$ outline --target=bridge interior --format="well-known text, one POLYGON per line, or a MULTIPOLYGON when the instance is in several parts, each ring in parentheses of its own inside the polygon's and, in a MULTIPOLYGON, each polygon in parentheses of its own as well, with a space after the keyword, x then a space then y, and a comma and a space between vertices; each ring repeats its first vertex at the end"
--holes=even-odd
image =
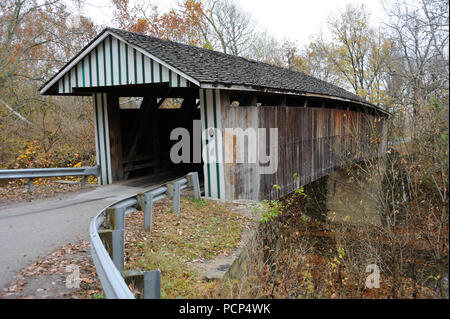
MULTIPOLYGON (((106 101, 108 127, 109 143, 110 168, 112 182, 131 180, 146 180, 138 178, 167 175, 172 176, 176 174, 182 175, 194 171, 198 172, 200 180, 203 181, 203 163, 193 163, 191 150, 191 163, 174 163, 169 156, 172 146, 179 141, 180 137, 176 135, 174 140, 170 139, 171 131, 176 128, 184 128, 189 132, 191 148, 194 142, 193 125, 193 120, 200 120, 199 95, 198 88, 171 88, 164 84, 129 85, 125 87, 105 88, 101 90, 97 89, 95 94, 106 94, 106 101)), ((78 93, 86 95, 90 89, 77 89, 78 93)), ((102 144, 98 140, 96 144, 102 144)))

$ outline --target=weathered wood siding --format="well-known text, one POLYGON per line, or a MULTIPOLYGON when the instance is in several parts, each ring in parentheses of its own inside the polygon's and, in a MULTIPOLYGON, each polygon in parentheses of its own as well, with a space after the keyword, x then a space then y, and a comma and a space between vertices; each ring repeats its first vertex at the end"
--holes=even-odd
MULTIPOLYGON (((364 113, 360 112, 338 109, 299 107, 280 106, 240 107, 232 107, 228 104, 222 103, 223 128, 278 128, 278 169, 275 174, 265 175, 259 174, 259 164, 225 163, 225 186, 227 199, 251 199, 256 200, 277 198, 291 192, 300 185, 305 185, 328 174, 345 161, 343 157, 358 160, 362 154, 361 149, 365 147, 364 152, 378 150, 377 146, 369 143, 369 134, 372 130, 373 123, 378 126, 377 119, 364 113), (299 182, 295 183, 293 177, 294 172, 299 176, 299 182), (274 189, 275 184, 281 186, 281 191, 274 189)), ((236 145, 227 144, 224 136, 224 148, 225 156, 231 151, 234 157, 237 151, 236 145)), ((267 129, 265 140, 269 141, 269 133, 267 129)), ((268 148, 265 154, 270 154, 268 148)))

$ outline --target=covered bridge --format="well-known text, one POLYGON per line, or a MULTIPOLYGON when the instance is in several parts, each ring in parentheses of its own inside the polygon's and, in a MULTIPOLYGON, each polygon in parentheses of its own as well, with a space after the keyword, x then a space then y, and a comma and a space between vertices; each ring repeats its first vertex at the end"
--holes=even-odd
MULTIPOLYGON (((277 184, 283 189, 276 196, 291 192, 298 184, 305 185, 327 174, 340 165, 342 154, 356 158, 355 145, 367 143, 374 123, 377 130, 381 134, 386 112, 343 89, 310 76, 260 62, 117 29, 106 28, 48 81, 40 88, 42 95, 64 95, 93 96, 97 160, 101 170, 99 184, 108 184, 130 178, 174 170, 198 170, 203 181, 206 197, 224 199, 261 199, 275 197, 272 185, 277 184), (172 147, 178 142, 171 137, 172 129, 181 127, 190 133, 191 149, 188 161, 174 162, 170 157, 172 147), (245 161, 237 161, 244 149, 249 150, 245 155, 245 161), (295 172, 300 179, 296 182, 291 178, 295 172), (268 154, 275 155, 270 160, 266 158, 268 154), (242 130, 245 138, 241 140, 242 130)), ((382 147, 369 145, 368 149, 382 151, 382 147)))

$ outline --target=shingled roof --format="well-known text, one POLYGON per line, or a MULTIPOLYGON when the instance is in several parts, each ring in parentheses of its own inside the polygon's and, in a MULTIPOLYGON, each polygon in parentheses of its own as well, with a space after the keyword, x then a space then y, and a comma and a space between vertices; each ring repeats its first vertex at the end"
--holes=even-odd
POLYGON ((368 103, 356 95, 334 85, 308 75, 265 63, 252 60, 207 49, 187 45, 118 29, 107 28, 112 32, 118 35, 128 42, 137 46, 147 51, 196 79, 201 83, 250 86, 256 89, 263 88, 278 90, 291 91, 302 93, 311 93, 334 96, 359 102, 368 103))
MULTIPOLYGON (((358 96, 339 87, 303 73, 290 70, 265 63, 252 60, 211 50, 183 44, 137 33, 113 28, 105 28, 90 44, 106 32, 114 34, 128 43, 145 51, 198 81, 201 87, 205 85, 231 87, 244 87, 248 89, 259 91, 263 90, 304 94, 314 94, 348 100, 370 106, 379 110, 381 109, 364 100, 358 96)), ((88 45, 78 55, 82 54, 89 46, 88 45)), ((43 87, 53 79, 52 77, 43 87)), ((76 55, 71 61, 77 57, 76 55)))

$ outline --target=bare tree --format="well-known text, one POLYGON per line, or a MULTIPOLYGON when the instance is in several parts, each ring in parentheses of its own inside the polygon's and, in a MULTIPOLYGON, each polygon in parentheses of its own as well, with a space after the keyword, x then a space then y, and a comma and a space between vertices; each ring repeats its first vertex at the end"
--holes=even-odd
POLYGON ((248 52, 247 57, 255 60, 271 64, 282 67, 284 63, 282 55, 282 49, 280 43, 272 36, 268 32, 264 31, 262 32, 255 33, 248 52))
POLYGON ((403 0, 387 1, 382 0, 383 5, 390 18, 386 24, 396 44, 396 52, 397 62, 392 71, 402 80, 406 98, 406 102, 412 109, 412 113, 416 115, 418 106, 422 100, 427 100, 433 96, 442 97, 446 95, 448 101, 449 59, 448 53, 449 47, 449 0, 418 0, 407 3, 403 0))
POLYGON ((242 9, 235 0, 210 0, 205 2, 203 14, 208 23, 206 24, 204 34, 210 37, 209 42, 213 43, 213 47, 219 47, 225 53, 236 55, 244 55, 250 47, 251 43, 251 38, 254 33, 254 26, 250 14, 242 9))
MULTIPOLYGON (((86 18, 82 17, 75 23, 69 24, 72 13, 67 8, 65 0, 7 0, 0 3, 0 108, 2 116, 0 117, 1 167, 8 167, 13 164, 14 160, 24 147, 33 141, 38 141, 44 152, 54 150, 54 146, 59 142, 60 149, 66 147, 65 142, 69 143, 69 137, 79 138, 85 135, 91 138, 91 130, 87 129, 91 121, 77 118, 86 111, 86 99, 70 102, 66 104, 61 102, 57 97, 41 97, 38 92, 38 87, 66 62, 94 36, 97 31, 93 23, 86 18), (69 125, 63 125, 64 121, 68 121, 69 125)), ((86 143, 88 149, 93 144, 86 143)), ((72 146, 76 147, 74 142, 72 146)))

